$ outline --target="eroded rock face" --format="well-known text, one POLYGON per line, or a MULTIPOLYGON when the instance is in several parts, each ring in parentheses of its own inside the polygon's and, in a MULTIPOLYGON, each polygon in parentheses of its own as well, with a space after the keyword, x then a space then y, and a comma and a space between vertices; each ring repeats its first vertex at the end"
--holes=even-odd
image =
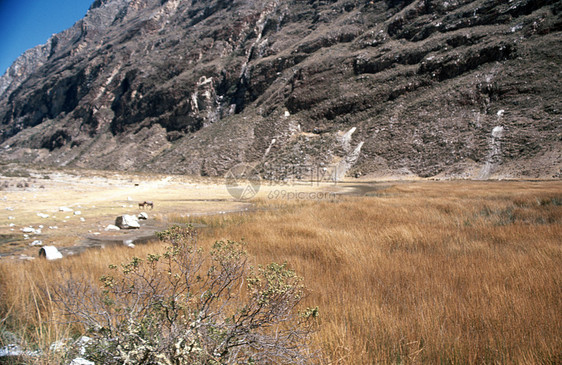
POLYGON ((515 0, 507 2, 480 0, 350 1, 259 1, 96 0, 84 20, 21 57, 0 80, 0 158, 53 165, 220 175, 239 162, 257 163, 265 175, 273 175, 294 165, 341 166, 347 175, 398 175, 476 177, 489 162, 492 147, 497 141, 490 131, 501 125, 501 151, 490 177, 559 177, 562 163, 562 102, 560 98, 562 9, 560 1, 515 0))

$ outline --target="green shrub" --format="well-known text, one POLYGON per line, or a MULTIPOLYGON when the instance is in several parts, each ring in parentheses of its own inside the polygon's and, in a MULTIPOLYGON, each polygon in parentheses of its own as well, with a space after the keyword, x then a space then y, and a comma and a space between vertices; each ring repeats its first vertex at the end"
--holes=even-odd
POLYGON ((101 278, 101 284, 93 286, 86 282, 69 278, 57 289, 58 300, 66 314, 84 325, 93 339, 88 349, 87 358, 99 364, 266 364, 276 363, 307 364, 312 362, 314 357, 309 348, 310 335, 313 331, 317 309, 308 309, 300 316, 296 310, 304 295, 302 280, 284 264, 272 264, 250 269, 243 243, 219 240, 207 254, 197 247, 195 231, 189 227, 175 226, 159 234, 161 240, 171 243, 165 252, 148 256, 144 259, 136 258, 119 266, 110 265, 110 273, 101 278))

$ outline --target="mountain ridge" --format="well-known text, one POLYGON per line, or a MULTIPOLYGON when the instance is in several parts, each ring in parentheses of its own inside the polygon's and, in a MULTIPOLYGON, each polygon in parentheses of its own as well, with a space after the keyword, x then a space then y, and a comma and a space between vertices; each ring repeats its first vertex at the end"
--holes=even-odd
POLYGON ((526 177, 559 178, 562 164, 562 125, 560 93, 562 2, 513 0, 509 2, 487 0, 427 1, 256 1, 95 0, 85 18, 41 47, 10 67, 24 69, 18 77, 0 78, 0 159, 53 165, 222 176, 233 165, 244 162, 257 166, 264 176, 282 178, 295 174, 294 166, 336 166, 341 176, 406 176, 468 178, 511 178, 526 177))

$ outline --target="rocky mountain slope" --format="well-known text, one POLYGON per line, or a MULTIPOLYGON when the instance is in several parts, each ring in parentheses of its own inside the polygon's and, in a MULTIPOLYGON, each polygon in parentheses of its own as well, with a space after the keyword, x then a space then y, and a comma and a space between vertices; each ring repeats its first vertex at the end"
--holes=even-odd
POLYGON ((255 163, 266 177, 302 176, 302 166, 337 167, 338 175, 504 178, 527 177, 559 178, 562 164, 562 1, 542 0, 263 0, 96 0, 85 18, 66 31, 52 37, 47 44, 26 52, 0 80, 0 160, 54 165, 210 175, 220 175, 239 162, 255 163))

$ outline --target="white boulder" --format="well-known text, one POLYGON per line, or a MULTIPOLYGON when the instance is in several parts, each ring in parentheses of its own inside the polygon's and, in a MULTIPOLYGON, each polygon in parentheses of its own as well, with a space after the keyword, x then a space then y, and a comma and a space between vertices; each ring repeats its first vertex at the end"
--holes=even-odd
POLYGON ((108 225, 105 229, 105 231, 118 231, 121 229, 115 225, 109 224, 111 225, 108 225))
POLYGON ((120 228, 123 229, 139 229, 140 225, 137 217, 133 215, 124 215, 116 218, 115 225, 120 228))
POLYGON ((72 212, 73 210, 73 209, 66 207, 62 206, 64 207, 59 207, 59 211, 64 212, 72 212))
POLYGON ((46 247, 42 247, 39 251, 39 256, 47 259, 48 260, 55 260, 63 258, 63 256, 58 249, 54 246, 44 246, 46 247))
POLYGON ((29 245, 32 246, 42 246, 43 244, 44 243, 40 240, 35 240, 29 245))
POLYGON ((144 212, 142 212, 138 215, 138 219, 141 220, 147 220, 148 218, 148 214, 144 212))
POLYGON ((37 235, 42 233, 41 229, 35 229, 32 227, 25 227, 21 229, 22 232, 26 234, 35 234, 37 235))
POLYGON ((504 133, 505 130, 503 126, 497 126, 493 128, 492 132, 492 136, 496 138, 499 138, 503 137, 504 133))

